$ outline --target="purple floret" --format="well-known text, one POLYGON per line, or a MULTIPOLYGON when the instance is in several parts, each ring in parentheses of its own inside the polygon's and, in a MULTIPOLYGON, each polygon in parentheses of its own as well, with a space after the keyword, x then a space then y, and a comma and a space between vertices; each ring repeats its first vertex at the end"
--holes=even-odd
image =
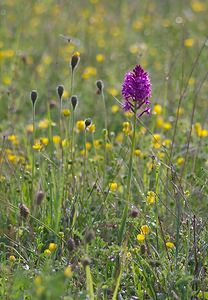
POLYGON ((150 79, 148 73, 144 71, 140 65, 137 65, 133 70, 125 74, 124 81, 122 85, 122 95, 125 100, 123 104, 123 109, 126 111, 132 110, 133 106, 136 110, 140 108, 144 105, 146 106, 144 110, 144 112, 150 113, 149 103, 150 105, 149 97, 151 97, 151 86, 150 79))

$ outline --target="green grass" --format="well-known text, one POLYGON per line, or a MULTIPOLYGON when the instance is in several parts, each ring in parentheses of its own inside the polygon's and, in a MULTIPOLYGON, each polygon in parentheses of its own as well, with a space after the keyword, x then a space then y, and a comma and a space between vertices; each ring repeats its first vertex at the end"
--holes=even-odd
POLYGON ((0 49, 0 130, 1 135, 0 156, 0 299, 33 299, 48 300, 65 299, 208 299, 207 278, 207 192, 208 154, 207 95, 207 28, 206 24, 208 4, 204 1, 102 1, 98 0, 84 1, 23 1, 3 0, 1 4, 0 49), (150 74, 152 86, 151 114, 137 119, 121 110, 121 87, 125 73, 136 65, 140 64, 150 74), (80 60, 72 74, 70 65, 72 56, 80 51, 80 60), (30 97, 31 90, 37 90, 38 96, 34 112, 30 97), (65 92, 60 102, 56 89, 59 84, 64 86, 65 92), (74 111, 70 100, 72 95, 77 95, 78 103, 74 111), (101 92, 98 91, 97 80, 102 80, 104 86, 101 92), (60 34, 72 37, 69 44, 60 34), (89 117, 92 121, 91 127, 84 127, 89 117))

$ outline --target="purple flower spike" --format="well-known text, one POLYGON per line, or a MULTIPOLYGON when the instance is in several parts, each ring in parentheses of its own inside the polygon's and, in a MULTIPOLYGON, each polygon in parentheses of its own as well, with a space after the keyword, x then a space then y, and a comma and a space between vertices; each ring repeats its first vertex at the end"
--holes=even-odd
POLYGON ((122 95, 124 99, 123 108, 126 112, 135 108, 136 110, 140 109, 143 105, 145 106, 144 110, 140 115, 140 116, 145 112, 149 114, 150 112, 149 103, 150 105, 149 97, 151 97, 151 84, 150 79, 148 73, 144 71, 140 65, 137 65, 133 70, 125 74, 124 81, 122 85, 122 95))

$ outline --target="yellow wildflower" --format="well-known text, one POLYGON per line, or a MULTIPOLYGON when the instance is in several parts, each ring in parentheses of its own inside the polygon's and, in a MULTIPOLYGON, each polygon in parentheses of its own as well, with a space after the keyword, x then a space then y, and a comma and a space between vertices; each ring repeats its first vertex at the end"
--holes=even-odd
POLYGON ((57 245, 54 243, 50 243, 48 249, 52 252, 53 252, 57 249, 57 245))
POLYGON ((29 124, 26 126, 26 130, 28 133, 32 133, 33 131, 33 124, 29 124))
POLYGON ((70 141, 66 139, 62 140, 62 146, 64 147, 68 147, 70 145, 70 141))
POLYGON ((12 81, 10 77, 6 76, 4 77, 3 77, 2 81, 4 85, 10 85, 12 81))
POLYGON ((156 196, 155 192, 151 191, 148 191, 146 200, 148 204, 154 204, 156 200, 156 196))
POLYGON ((56 144, 60 144, 61 141, 61 137, 57 135, 56 135, 52 137, 53 143, 56 144))
POLYGON ((113 105, 111 108, 111 112, 115 114, 116 113, 119 111, 119 106, 117 105, 113 105))
POLYGON ((172 127, 171 123, 169 122, 164 122, 163 124, 163 128, 166 130, 170 130, 172 127))
POLYGON ((194 39, 192 38, 188 38, 184 40, 184 45, 189 48, 193 46, 194 44, 194 39))
POLYGON ((49 139, 46 137, 41 137, 40 139, 40 143, 44 145, 45 146, 47 146, 49 142, 49 139))
POLYGON ((141 157, 142 157, 142 153, 140 149, 135 149, 134 154, 136 155, 134 156, 141 157))
POLYGON ((7 157, 9 162, 16 164, 18 161, 18 157, 17 156, 13 154, 9 154, 7 157))
POLYGON ((138 234, 137 237, 137 241, 142 242, 145 240, 145 235, 143 234, 138 234))
POLYGON ((38 124, 38 126, 40 129, 44 129, 48 128, 48 127, 50 123, 48 119, 42 119, 44 120, 40 120, 38 124))
POLYGON ((63 109, 62 111, 62 115, 66 117, 70 116, 71 113, 69 109, 63 109))
POLYGON ((95 140, 93 143, 95 149, 99 149, 101 146, 103 142, 102 140, 95 140))
POLYGON ((113 147, 112 143, 108 143, 108 141, 105 146, 106 146, 106 150, 111 150, 113 147))
POLYGON ((115 182, 111 182, 113 183, 109 183, 109 187, 110 191, 115 192, 118 188, 118 184, 115 182))
POLYGON ((122 130, 125 135, 130 135, 131 131, 131 127, 129 122, 123 122, 123 130, 122 130))
POLYGON ((8 50, 1 50, 0 53, 0 60, 3 58, 12 58, 15 54, 14 50, 10 49, 6 49, 8 50))
POLYGON ((32 146, 34 150, 36 150, 40 151, 42 149, 43 145, 39 142, 34 142, 36 143, 32 146))
POLYGON ((72 277, 73 273, 71 267, 72 266, 67 266, 64 270, 64 275, 69 278, 72 277))
POLYGON ((191 6, 193 11, 199 13, 197 12, 202 12, 206 10, 206 4, 200 1, 196 0, 195 0, 191 2, 191 6))
POLYGON ((121 132, 119 133, 118 133, 115 139, 116 143, 122 143, 124 137, 122 132, 121 132))
POLYGON ((161 138, 160 134, 154 134, 152 138, 152 144, 155 149, 159 149, 161 146, 161 138))
POLYGON ((8 138, 9 141, 13 143, 11 144, 17 145, 18 144, 18 140, 16 135, 9 135, 8 138))
POLYGON ((171 140, 169 139, 165 139, 163 142, 163 146, 168 147, 171 145, 171 140))
POLYGON ((202 129, 198 132, 198 136, 201 137, 207 137, 208 135, 208 130, 204 129, 202 129))
POLYGON ((86 145, 86 150, 90 150, 91 148, 91 143, 90 142, 86 142, 85 147, 86 145))
POLYGON ((48 256, 52 253, 51 252, 49 249, 45 249, 44 252, 45 255, 48 256))
POLYGON ((148 225, 145 225, 141 226, 141 233, 144 235, 146 235, 150 233, 150 229, 148 225))
POLYGON ((76 122, 76 127, 78 130, 79 131, 84 131, 85 129, 85 122, 82 120, 80 120, 76 122))
POLYGON ((176 246, 171 242, 169 241, 167 242, 166 243, 166 247, 172 249, 176 246))
POLYGON ((176 165, 180 165, 179 166, 183 164, 185 160, 184 157, 179 157, 176 162, 178 164, 176 165))
POLYGON ((160 116, 158 117, 157 117, 156 121, 156 125, 158 128, 162 128, 164 125, 164 121, 162 117, 160 116))
POLYGON ((13 263, 14 261, 15 263, 16 259, 14 255, 10 255, 9 257, 9 261, 13 263))
POLYGON ((162 106, 159 104, 155 104, 155 106, 153 108, 153 113, 159 115, 162 113, 162 106))
POLYGON ((96 128, 96 125, 93 123, 92 122, 90 126, 88 126, 87 130, 92 133, 94 133, 96 128))
POLYGON ((87 79, 91 77, 93 77, 97 75, 97 71, 96 68, 90 66, 85 68, 83 73, 82 76, 83 79, 87 79))
POLYGON ((105 60, 105 56, 102 54, 97 54, 96 57, 96 61, 100 63, 104 61, 105 60))

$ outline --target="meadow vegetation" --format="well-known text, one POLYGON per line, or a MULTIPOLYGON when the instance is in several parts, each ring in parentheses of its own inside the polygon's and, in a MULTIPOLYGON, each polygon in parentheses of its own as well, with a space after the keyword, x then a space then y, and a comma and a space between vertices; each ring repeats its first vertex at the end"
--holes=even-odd
POLYGON ((208 50, 207 27, 208 2, 204 0, 164 1, 117 0, 113 1, 89 0, 47 0, 43 1, 1 0, 0 8, 0 204, 0 299, 62 300, 83 299, 124 299, 128 300, 155 299, 161 300, 208 299, 208 237, 207 216, 208 130, 207 115, 208 73, 207 54, 208 50), (150 114, 136 114, 134 107, 126 112, 123 108, 122 86, 126 72, 133 70, 139 64, 149 75, 151 83, 150 114))

